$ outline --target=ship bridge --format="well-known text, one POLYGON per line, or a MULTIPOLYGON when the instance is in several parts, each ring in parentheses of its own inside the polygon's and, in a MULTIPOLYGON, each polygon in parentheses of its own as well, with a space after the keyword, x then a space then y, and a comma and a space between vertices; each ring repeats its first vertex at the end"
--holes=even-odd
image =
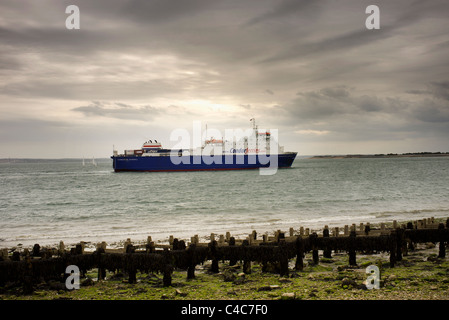
POLYGON ((142 149, 144 152, 152 150, 157 150, 162 149, 162 145, 156 140, 154 140, 154 143, 152 140, 148 140, 143 144, 142 149))

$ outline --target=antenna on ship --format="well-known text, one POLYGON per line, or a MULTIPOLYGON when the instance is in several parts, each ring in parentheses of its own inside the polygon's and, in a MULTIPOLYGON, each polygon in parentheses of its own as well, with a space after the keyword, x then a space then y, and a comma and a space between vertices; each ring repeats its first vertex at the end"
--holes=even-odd
POLYGON ((255 123, 255 118, 251 118, 250 121, 251 123, 252 121, 253 127, 254 130, 257 129, 256 122, 255 123))
POLYGON ((206 146, 208 142, 207 131, 207 123, 204 125, 206 126, 205 133, 204 146, 203 144, 202 148, 203 150, 206 146))

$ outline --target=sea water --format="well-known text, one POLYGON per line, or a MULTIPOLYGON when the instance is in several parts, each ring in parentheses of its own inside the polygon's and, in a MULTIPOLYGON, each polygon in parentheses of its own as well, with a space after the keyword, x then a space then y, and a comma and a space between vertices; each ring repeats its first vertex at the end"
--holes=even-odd
POLYGON ((156 241, 165 241, 171 236, 189 241, 192 236, 206 237, 213 233, 219 235, 228 232, 237 237, 247 235, 255 230, 260 234, 272 234, 277 230, 288 231, 290 227, 321 228, 325 225, 342 227, 346 224, 371 223, 414 220, 430 217, 449 217, 449 157, 403 158, 296 159, 291 169, 279 169, 275 175, 260 175, 258 170, 184 172, 113 173, 111 159, 97 160, 97 165, 87 163, 83 165, 81 160, 49 160, 0 163, 0 247, 42 245, 55 245, 62 241, 67 245, 83 241, 94 243, 105 241, 109 244, 126 240, 145 241, 149 235, 156 241))

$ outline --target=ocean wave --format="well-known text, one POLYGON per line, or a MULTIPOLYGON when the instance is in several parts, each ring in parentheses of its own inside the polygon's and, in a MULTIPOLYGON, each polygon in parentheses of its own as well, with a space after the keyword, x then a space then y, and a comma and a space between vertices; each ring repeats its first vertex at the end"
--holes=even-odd
POLYGON ((372 218, 372 216, 368 215, 335 215, 331 216, 326 216, 317 218, 305 219, 301 221, 302 224, 307 225, 315 225, 318 223, 332 222, 335 223, 341 223, 349 221, 353 221, 368 220, 372 218))
POLYGON ((418 214, 424 215, 436 213, 440 213, 438 214, 443 215, 449 214, 449 209, 447 208, 433 208, 429 209, 417 209, 413 210, 391 211, 373 212, 370 214, 376 218, 382 218, 393 217, 400 218, 405 215, 420 215, 418 214))

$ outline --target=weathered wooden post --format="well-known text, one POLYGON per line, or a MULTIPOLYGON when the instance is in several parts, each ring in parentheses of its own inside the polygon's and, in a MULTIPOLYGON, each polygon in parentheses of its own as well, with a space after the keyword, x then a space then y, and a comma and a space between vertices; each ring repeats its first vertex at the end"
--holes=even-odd
POLYGON ((396 251, 396 261, 401 261, 402 259, 402 250, 404 233, 404 229, 400 228, 396 228, 396 242, 397 246, 396 251))
POLYGON ((219 262, 217 256, 217 242, 216 240, 212 240, 208 245, 210 257, 211 257, 212 262, 210 270, 211 272, 218 273, 219 271, 219 262))
POLYGON ((135 247, 130 243, 128 243, 125 248, 125 253, 134 253, 135 251, 135 247))
POLYGON ((107 246, 107 243, 105 241, 101 241, 103 242, 97 244, 97 248, 103 248, 105 250, 107 246))
POLYGON ((195 236, 191 237, 191 243, 196 244, 200 243, 199 242, 199 239, 198 235, 193 235, 195 236))
MULTIPOLYGON (((409 250, 413 251, 415 249, 413 241, 409 239, 407 239, 407 247, 408 245, 407 251, 409 250)), ((415 225, 411 222, 408 222, 407 225, 407 230, 411 230, 415 229, 415 225)))
POLYGON ((34 257, 36 257, 40 256, 40 246, 39 244, 35 244, 33 247, 32 252, 32 256, 34 257))
MULTIPOLYGON (((323 257, 326 258, 332 258, 331 252, 333 251, 330 248, 329 250, 329 245, 326 245, 326 247, 323 252, 323 257)), ((327 225, 323 231, 323 238, 329 238, 329 230, 327 225)))
POLYGON ((278 242, 279 242, 283 240, 285 240, 285 233, 284 232, 280 232, 278 236, 278 242))
POLYGON ((288 267, 288 255, 285 239, 281 239, 280 243, 279 244, 279 250, 280 258, 279 256, 280 268, 280 276, 288 276, 289 272, 288 267))
POLYGON ((257 234, 256 230, 253 230, 252 233, 252 237, 251 235, 252 240, 257 240, 257 234))
POLYGON ((172 242, 172 250, 179 250, 179 240, 176 238, 174 238, 172 242))
MULTIPOLYGON (((334 230, 334 235, 335 237, 339 237, 340 233, 339 235, 340 230, 339 227, 335 227, 334 230)), ((339 251, 340 250, 336 249, 335 248, 334 253, 338 253, 339 251)))
POLYGON ((184 240, 179 240, 178 243, 178 250, 184 250, 186 249, 186 245, 184 240))
POLYGON ((65 250, 65 246, 63 241, 60 241, 58 248, 58 255, 61 256, 64 254, 65 250))
POLYGON ((156 251, 155 244, 152 240, 150 243, 146 244, 146 252, 149 253, 155 253, 156 251))
POLYGON ((191 243, 188 248, 187 251, 188 268, 187 271, 187 279, 194 279, 195 277, 195 273, 194 275, 195 269, 195 253, 196 245, 195 243, 191 243))
MULTIPOLYGON (((15 251, 14 251, 11 258, 12 261, 20 261, 21 258, 20 253, 21 252, 15 251)), ((29 252, 28 254, 25 255, 28 256, 29 256, 29 252)), ((7 250, 6 248, 5 250, 7 250)))
POLYGON ((262 237, 262 242, 265 243, 268 241, 268 237, 267 234, 263 234, 262 237))
POLYGON ((278 242, 280 230, 276 230, 278 231, 275 231, 274 236, 274 241, 277 242, 278 242))
POLYGON ((364 229, 365 235, 369 235, 369 233, 371 230, 370 226, 371 225, 367 224, 364 229))
POLYGON ((127 250, 128 245, 132 244, 130 237, 129 239, 128 237, 124 243, 124 251, 126 254, 127 250))
POLYGON ((153 241, 152 242, 152 237, 150 236, 147 237, 147 242, 145 247, 146 249, 146 253, 154 253, 155 251, 155 245, 153 241))
POLYGON ((423 224, 422 220, 418 220, 417 223, 417 229, 422 229, 423 228, 423 224))
MULTIPOLYGON (((445 243, 444 241, 440 241, 439 244, 439 253, 438 257, 441 258, 445 258, 445 243)), ((438 227, 438 232, 442 232, 439 230, 443 230, 443 232, 445 228, 443 223, 440 223, 438 227)))
POLYGON ((106 270, 103 263, 102 259, 104 252, 105 254, 105 249, 101 246, 97 248, 97 253, 96 251, 97 257, 96 256, 97 260, 98 274, 97 280, 104 280, 106 276, 106 270))
POLYGON ((396 230, 392 230, 389 237, 390 256, 390 267, 392 267, 393 268, 396 262, 396 257, 397 243, 396 239, 397 235, 396 234, 396 230))
POLYGON ((298 236, 296 240, 296 258, 295 269, 299 271, 302 271, 304 266, 303 264, 304 252, 304 244, 303 240, 301 236, 298 236))
POLYGON ((125 250, 127 265, 128 279, 128 283, 133 284, 137 283, 136 274, 137 274, 137 270, 135 265, 134 264, 134 260, 132 254, 135 253, 135 249, 133 245, 132 244, 128 242, 126 245, 125 250))
POLYGON ((406 239, 406 232, 405 234, 406 229, 406 225, 402 225, 401 232, 401 237, 400 241, 401 249, 401 254, 404 256, 408 256, 408 239, 406 239))
POLYGON ((354 230, 352 230, 348 238, 349 242, 348 245, 349 253, 349 265, 354 266, 358 265, 357 264, 356 259, 356 249, 356 231, 354 230))
POLYGON ((26 267, 24 271, 23 278, 22 276, 23 293, 27 295, 28 294, 32 294, 34 290, 32 273, 33 275, 33 268, 30 255, 29 255, 25 257, 26 261, 26 267))
POLYGON ((9 260, 8 253, 8 249, 6 248, 4 248, 0 250, 1 254, 0 257, 0 261, 5 261, 9 260))
MULTIPOLYGON (((248 251, 249 250, 244 250, 243 268, 243 272, 246 274, 250 274, 251 272, 251 260, 249 259, 249 255, 248 251)), ((243 240, 242 247, 245 247, 243 248, 248 249, 249 245, 249 244, 248 240, 243 240)))
POLYGON ((168 248, 164 248, 163 255, 164 255, 164 259, 163 278, 163 283, 164 287, 166 287, 171 286, 172 282, 172 274, 174 267, 173 269, 172 261, 172 257, 171 253, 168 248))
POLYGON ((81 242, 80 244, 76 244, 75 248, 71 248, 74 250, 72 251, 71 249, 71 253, 75 255, 80 255, 84 253, 84 248, 81 242))
POLYGON ((225 243, 225 238, 223 234, 220 234, 219 236, 219 240, 218 242, 219 246, 223 246, 225 243))
POLYGON ((316 232, 313 232, 309 237, 309 239, 311 243, 312 253, 313 262, 316 266, 319 262, 319 260, 318 249, 316 244, 316 240, 318 236, 316 232))
MULTIPOLYGON (((231 251, 232 258, 230 258, 229 263, 230 266, 234 266, 237 262, 237 259, 235 259, 234 254, 234 252, 232 252, 236 250, 232 250, 231 251)), ((230 237, 229 241, 229 245, 230 247, 234 247, 236 242, 235 243, 235 239, 234 237, 230 237)))

